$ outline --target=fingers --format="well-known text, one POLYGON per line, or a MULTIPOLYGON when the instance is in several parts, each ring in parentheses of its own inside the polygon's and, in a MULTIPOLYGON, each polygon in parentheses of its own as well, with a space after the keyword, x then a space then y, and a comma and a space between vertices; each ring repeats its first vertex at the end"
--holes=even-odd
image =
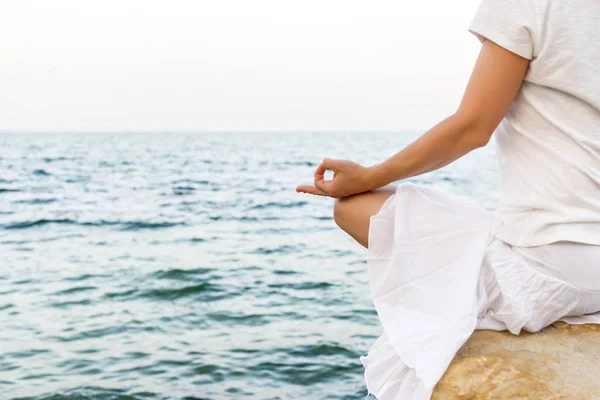
POLYGON ((314 178, 314 180, 315 186, 317 181, 322 181, 324 180, 324 176, 326 169, 322 164, 320 164, 315 171, 314 178))
POLYGON ((320 165, 320 167, 322 166, 325 170, 329 170, 336 171, 337 164, 337 160, 332 159, 328 158, 324 158, 320 165))
POLYGON ((297 192, 306 193, 315 195, 326 196, 330 196, 328 189, 332 181, 325 180, 325 172, 328 170, 336 171, 337 164, 335 160, 329 158, 325 158, 318 166, 315 171, 314 176, 314 186, 302 185, 298 186, 296 189, 297 192))
POLYGON ((328 195, 319 189, 313 186, 303 185, 301 185, 296 188, 296 192, 302 193, 306 193, 310 194, 323 196, 327 196, 328 195))
POLYGON ((323 179, 319 180, 315 180, 314 184, 317 189, 324 193, 328 193, 329 186, 331 183, 331 181, 327 181, 323 179))

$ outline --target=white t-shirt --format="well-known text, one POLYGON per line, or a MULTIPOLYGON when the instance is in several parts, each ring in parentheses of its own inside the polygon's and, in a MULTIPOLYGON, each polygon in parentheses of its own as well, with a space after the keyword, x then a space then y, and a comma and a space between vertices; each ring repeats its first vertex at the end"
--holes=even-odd
POLYGON ((494 134, 496 142, 500 176, 500 196, 497 217, 496 236, 513 246, 537 246, 559 241, 569 241, 600 245, 600 0, 483 0, 469 28, 481 41, 486 38, 531 61, 522 86, 512 106, 494 134))

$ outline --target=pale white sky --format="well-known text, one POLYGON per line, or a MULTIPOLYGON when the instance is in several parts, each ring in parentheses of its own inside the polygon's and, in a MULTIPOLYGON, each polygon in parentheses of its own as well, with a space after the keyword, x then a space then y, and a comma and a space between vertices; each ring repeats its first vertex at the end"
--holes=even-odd
POLYGON ((424 130, 455 111, 481 44, 466 30, 480 0, 443 1, 335 0, 105 0, 96 2, 77 0, 20 0, 0 2, 0 131, 320 131, 341 130, 364 131, 424 130))

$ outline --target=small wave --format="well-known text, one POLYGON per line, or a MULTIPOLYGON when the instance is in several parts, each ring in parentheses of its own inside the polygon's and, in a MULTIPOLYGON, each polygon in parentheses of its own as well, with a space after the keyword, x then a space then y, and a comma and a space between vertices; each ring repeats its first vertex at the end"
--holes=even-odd
POLYGON ((70 158, 64 157, 60 156, 62 157, 44 157, 43 159, 46 163, 50 163, 58 161, 69 161, 82 160, 79 158, 70 158))
POLYGON ((43 169, 37 169, 32 172, 33 175, 40 176, 51 176, 51 174, 43 169))
POLYGON ((307 166, 311 167, 319 165, 315 162, 307 161, 286 161, 288 162, 284 162, 283 165, 296 166, 307 166))
POLYGON ((14 204, 29 204, 33 205, 40 204, 48 204, 53 203, 57 201, 58 200, 53 198, 47 199, 46 199, 34 198, 36 199, 19 200, 11 202, 14 204))
POLYGON ((355 374, 360 367, 354 363, 340 364, 336 363, 328 364, 317 363, 318 359, 313 362, 291 362, 287 363, 279 362, 263 362, 253 367, 257 371, 267 371, 272 377, 295 385, 306 386, 312 386, 324 382, 341 379, 348 375, 355 374))
POLYGON ((190 270, 179 269, 161 270, 156 272, 151 275, 154 278, 160 279, 177 280, 188 281, 192 277, 206 274, 214 270, 210 268, 197 268, 195 269, 188 269, 190 270))
POLYGON ((58 291, 53 294, 55 295, 67 295, 85 291, 94 290, 98 288, 94 286, 81 286, 79 287, 74 287, 63 290, 58 291))
POLYGON ((174 189, 172 190, 177 191, 195 191, 196 189, 196 188, 189 186, 177 186, 172 188, 174 189))
POLYGON ((120 292, 106 293, 103 297, 107 299, 146 299, 158 301, 165 300, 175 300, 186 297, 199 296, 201 301, 215 301, 224 298, 228 298, 235 297, 236 293, 227 293, 222 287, 206 282, 202 282, 187 286, 176 288, 164 287, 166 288, 156 288, 143 290, 135 289, 130 289, 120 292))
POLYGON ((295 252, 300 250, 301 249, 297 246, 284 245, 274 248, 268 248, 260 247, 252 251, 252 253, 265 254, 287 254, 295 252))
POLYGON ((60 308, 65 308, 73 306, 90 305, 92 304, 92 300, 86 299, 82 299, 84 300, 70 301, 58 302, 54 302, 50 304, 51 307, 60 308))
POLYGON ((277 270, 273 271, 273 273, 279 275, 292 275, 299 274, 299 272, 291 270, 277 270))
POLYGON ((333 220, 333 217, 331 216, 315 216, 311 218, 314 218, 312 219, 321 220, 333 220))
POLYGON ((167 228, 177 226, 182 226, 187 224, 181 222, 129 222, 125 223, 117 223, 123 226, 122 230, 128 231, 130 230, 153 229, 167 228))
MULTIPOLYGON (((114 389, 103 387, 80 387, 71 389, 37 396, 25 397, 21 397, 12 400, 80 400, 84 399, 111 400, 151 400, 149 399, 161 400, 172 399, 159 394, 146 391, 142 393, 136 393, 126 389, 114 389)), ((196 399, 199 400, 211 400, 209 399, 196 399)))
POLYGON ((359 358, 361 354, 338 344, 332 343, 324 343, 320 344, 300 346, 292 349, 281 349, 291 356, 301 357, 316 358, 324 356, 342 356, 352 360, 359 358))
POLYGON ((8 193, 15 192, 19 192, 22 191, 18 189, 6 188, 0 188, 0 193, 8 193))
POLYGON ((206 282, 196 284, 179 288, 160 288, 147 290, 141 293, 139 297, 151 298, 161 300, 175 300, 184 297, 209 293, 209 294, 216 293, 223 293, 223 288, 206 282))
POLYGON ((270 221, 274 221, 282 219, 278 217, 253 217, 245 216, 237 217, 233 217, 218 215, 212 215, 214 216, 209 216, 208 218, 213 221, 218 221, 222 220, 227 221, 238 221, 249 222, 270 221))
POLYGON ((7 230, 14 230, 32 228, 52 224, 91 226, 101 227, 106 226, 120 226, 120 230, 129 231, 147 229, 154 229, 167 228, 175 226, 185 225, 185 223, 177 222, 154 222, 134 221, 130 222, 120 221, 105 221, 103 220, 95 222, 82 222, 70 219, 46 219, 41 219, 30 221, 24 221, 6 224, 1 227, 7 230))
POLYGON ((112 275, 92 274, 83 274, 78 276, 68 277, 62 278, 63 280, 75 282, 78 281, 82 281, 94 278, 102 278, 109 277, 112 275))
POLYGON ((40 220, 28 221, 23 221, 10 224, 6 224, 2 227, 7 230, 14 229, 24 229, 39 226, 50 224, 77 224, 77 222, 69 219, 38 219, 40 220))
POLYGON ((249 210, 261 209, 272 208, 293 208, 305 206, 309 203, 305 201, 299 201, 297 202, 286 203, 278 202, 271 202, 264 204, 260 204, 249 208, 249 210))
POLYGON ((269 319, 267 315, 255 314, 248 314, 228 312, 212 312, 214 313, 209 313, 205 316, 210 320, 220 322, 228 323, 236 325, 241 325, 254 326, 265 325, 269 323, 269 319))
POLYGON ((315 290, 326 289, 330 287, 334 286, 334 284, 327 282, 300 282, 298 283, 287 283, 269 284, 268 287, 271 288, 283 289, 304 290, 315 290))
POLYGON ((177 180, 172 182, 174 184, 189 184, 206 185, 210 184, 210 181, 204 180, 183 179, 182 179, 181 180, 177 180))

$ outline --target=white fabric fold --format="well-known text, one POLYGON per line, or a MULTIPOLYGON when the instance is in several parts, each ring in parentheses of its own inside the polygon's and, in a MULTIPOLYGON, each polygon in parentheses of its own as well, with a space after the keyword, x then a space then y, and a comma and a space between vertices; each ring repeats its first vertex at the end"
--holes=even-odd
POLYGON ((591 310, 600 311, 600 292, 580 290, 531 268, 505 244, 493 235, 494 215, 467 199, 452 196, 408 183, 398 186, 396 193, 387 200, 376 215, 372 216, 369 233, 368 268, 371 295, 384 331, 366 356, 361 358, 365 371, 365 379, 369 392, 379 399, 423 400, 429 399, 435 386, 458 351, 475 329, 509 330, 517 334, 521 329, 538 330, 560 318, 570 323, 600 323, 600 312, 594 315, 577 315, 591 310))

